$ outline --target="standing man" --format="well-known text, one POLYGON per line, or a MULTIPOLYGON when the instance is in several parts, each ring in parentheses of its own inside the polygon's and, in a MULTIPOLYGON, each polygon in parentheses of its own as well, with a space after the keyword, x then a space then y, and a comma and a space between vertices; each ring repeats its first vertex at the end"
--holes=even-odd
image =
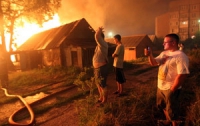
POLYGON ((113 54, 112 55, 112 56, 114 59, 113 65, 115 70, 116 78, 117 87, 117 91, 114 92, 114 94, 117 94, 119 98, 121 95, 122 97, 123 89, 123 83, 125 83, 126 82, 123 70, 124 53, 124 46, 121 41, 121 36, 118 34, 114 36, 114 41, 116 45, 117 45, 115 50, 113 54))
POLYGON ((107 86, 106 82, 108 74, 108 56, 107 58, 108 52, 108 45, 106 41, 105 43, 103 29, 102 27, 99 27, 96 32, 95 34, 95 38, 97 45, 94 54, 93 58, 93 62, 94 72, 95 82, 97 86, 100 97, 99 97, 98 101, 100 104, 98 105, 103 105, 107 100, 107 86))
POLYGON ((148 53, 148 57, 150 64, 154 66, 158 65, 159 67, 158 74, 157 103, 157 107, 163 111, 165 115, 167 122, 168 123, 172 123, 173 126, 177 125, 176 121, 178 118, 178 111, 180 102, 179 101, 179 97, 181 89, 181 87, 186 77, 189 73, 189 69, 188 68, 189 64, 189 60, 185 53, 184 52, 179 50, 178 46, 179 42, 179 36, 175 34, 169 34, 165 36, 163 44, 164 48, 165 51, 161 52, 160 55, 155 58, 153 57, 151 49, 148 53))

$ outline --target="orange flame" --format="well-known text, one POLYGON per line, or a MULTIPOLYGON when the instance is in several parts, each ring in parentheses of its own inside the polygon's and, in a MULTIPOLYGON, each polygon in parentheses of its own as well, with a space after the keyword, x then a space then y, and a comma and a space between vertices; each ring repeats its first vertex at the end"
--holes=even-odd
MULTIPOLYGON (((23 25, 20 26, 20 25, 15 28, 14 30, 15 36, 14 35, 15 40, 13 41, 14 45, 12 47, 14 51, 15 51, 17 47, 21 46, 25 41, 33 35, 40 32, 56 27, 60 26, 61 25, 60 20, 58 14, 55 14, 52 19, 47 22, 43 23, 42 27, 35 23, 31 23, 27 21, 24 22, 24 19, 23 21, 23 25)), ((9 50, 9 38, 10 34, 8 32, 5 36, 6 40, 6 45, 8 52, 9 50)))
MULTIPOLYGON (((56 27, 57 27, 61 25, 60 20, 58 14, 55 14, 52 19, 47 22, 43 23, 42 27, 35 23, 31 23, 27 21, 25 21, 25 23, 23 19, 23 25, 21 25, 17 26, 14 30, 15 40, 13 41, 12 48, 14 52, 17 48, 18 47, 22 45, 25 41, 33 35, 40 32, 56 27)), ((7 51, 9 51, 9 45, 10 33, 6 33, 5 35, 6 47, 7 51)), ((16 57, 15 55, 11 55, 11 57, 10 57, 12 62, 15 63, 13 62, 17 63, 16 57)))

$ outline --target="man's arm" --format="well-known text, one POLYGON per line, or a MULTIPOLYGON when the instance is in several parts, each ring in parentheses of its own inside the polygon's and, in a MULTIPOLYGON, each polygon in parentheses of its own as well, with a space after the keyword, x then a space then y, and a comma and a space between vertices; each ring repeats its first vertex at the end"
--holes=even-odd
POLYGON ((106 42, 104 42, 104 38, 102 36, 103 32, 103 28, 101 27, 100 27, 96 30, 95 37, 96 42, 98 45, 102 45, 106 42))
POLYGON ((148 55, 147 53, 149 63, 153 66, 155 66, 159 65, 153 56, 152 53, 151 48, 148 52, 148 55))
POLYGON ((113 59, 114 57, 118 57, 118 55, 116 54, 112 54, 113 59))
POLYGON ((174 82, 174 83, 171 88, 170 90, 173 92, 179 88, 184 81, 188 74, 178 74, 175 79, 174 82))
POLYGON ((115 57, 119 57, 118 56, 121 50, 121 46, 117 46, 113 54, 112 55, 113 59, 115 57))

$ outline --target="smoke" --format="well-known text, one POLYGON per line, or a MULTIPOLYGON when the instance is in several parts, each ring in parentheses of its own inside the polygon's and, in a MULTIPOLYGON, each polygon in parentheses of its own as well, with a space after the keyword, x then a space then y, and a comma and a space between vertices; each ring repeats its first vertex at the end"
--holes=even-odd
POLYGON ((60 19, 62 23, 66 23, 81 19, 81 18, 85 18, 91 26, 95 29, 99 27, 99 26, 103 26, 105 28, 105 32, 113 32, 113 34, 120 34, 126 36, 126 35, 143 34, 154 34, 155 24, 155 17, 165 13, 167 11, 170 0, 62 0, 62 6, 59 11, 59 13, 60 19))
POLYGON ((59 15, 60 17, 61 23, 66 23, 81 19, 81 18, 85 18, 88 22, 93 28, 96 28, 100 26, 105 26, 105 22, 106 18, 105 9, 107 6, 105 1, 103 0, 99 1, 95 0, 62 0, 62 6, 59 11, 59 15))

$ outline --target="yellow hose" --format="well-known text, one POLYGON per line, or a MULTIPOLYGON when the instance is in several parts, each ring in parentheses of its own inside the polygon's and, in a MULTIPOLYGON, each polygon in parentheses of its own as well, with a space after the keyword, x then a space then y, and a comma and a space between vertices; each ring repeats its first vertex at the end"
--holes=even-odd
POLYGON ((19 111, 17 111, 10 116, 8 122, 9 120, 9 124, 13 126, 29 126, 34 125, 34 120, 35 122, 34 117, 34 113, 29 104, 19 95, 12 95, 8 94, 7 89, 3 88, 0 89, 4 90, 6 96, 9 97, 18 97, 22 102, 28 110, 30 114, 30 118, 31 116, 29 123, 25 124, 21 124, 14 121, 13 120, 14 115, 18 112, 19 111))

